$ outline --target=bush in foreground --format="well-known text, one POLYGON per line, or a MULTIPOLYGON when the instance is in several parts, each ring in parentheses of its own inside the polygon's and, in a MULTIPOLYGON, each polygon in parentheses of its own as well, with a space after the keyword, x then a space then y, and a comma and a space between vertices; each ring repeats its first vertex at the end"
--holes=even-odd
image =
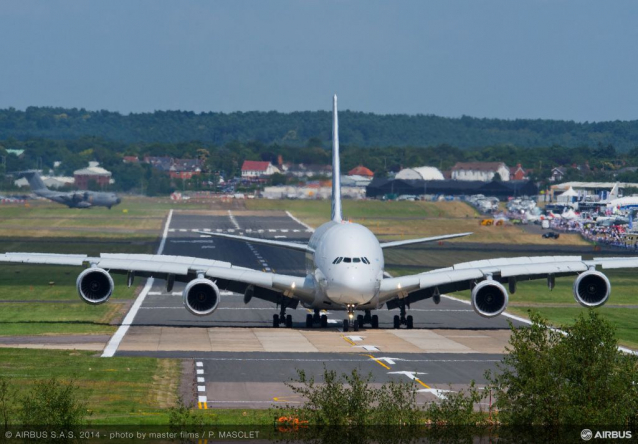
POLYGON ((499 373, 487 372, 486 377, 495 396, 499 422, 509 425, 635 425, 638 417, 638 385, 633 381, 638 381, 638 360, 636 356, 619 351, 614 327, 593 309, 586 314, 581 314, 572 327, 565 328, 565 333, 549 327, 546 320, 536 313, 530 313, 531 327, 512 329, 508 351, 499 367, 499 373))

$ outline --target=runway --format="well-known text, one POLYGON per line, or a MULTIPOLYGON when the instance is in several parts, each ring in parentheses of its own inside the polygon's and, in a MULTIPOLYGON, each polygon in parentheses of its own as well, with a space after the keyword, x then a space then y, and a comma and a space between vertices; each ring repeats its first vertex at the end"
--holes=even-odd
MULTIPOLYGON (((414 318, 414 330, 392 330, 392 318, 398 312, 385 309, 378 310, 380 329, 343 333, 340 328, 345 312, 328 312, 328 329, 305 328, 306 309, 288 310, 293 318, 293 329, 272 328, 272 316, 279 311, 273 304, 253 298, 247 306, 243 301, 243 295, 223 291, 219 309, 209 317, 197 317, 187 312, 183 306, 181 292, 183 285, 178 284, 168 293, 164 281, 155 281, 117 349, 116 356, 149 356, 193 359, 197 363, 193 386, 202 408, 262 408, 290 399, 292 392, 284 383, 295 377, 297 369, 303 369, 307 374, 319 376, 325 367, 346 374, 356 367, 366 374, 371 371, 375 384, 395 380, 415 381, 420 389, 419 400, 423 402, 441 396, 441 390, 466 386, 471 380, 484 384, 484 370, 496 368, 509 337, 507 318, 483 319, 475 313, 468 304, 444 298, 438 306, 429 299, 413 305, 409 311, 414 318)), ((208 237, 193 231, 211 231, 293 241, 307 241, 312 231, 283 212, 266 212, 260 213, 213 211, 209 212, 174 212, 166 232, 163 254, 193 256, 230 262, 235 265, 286 274, 305 275, 303 253, 274 247, 252 245, 239 241, 208 237)))

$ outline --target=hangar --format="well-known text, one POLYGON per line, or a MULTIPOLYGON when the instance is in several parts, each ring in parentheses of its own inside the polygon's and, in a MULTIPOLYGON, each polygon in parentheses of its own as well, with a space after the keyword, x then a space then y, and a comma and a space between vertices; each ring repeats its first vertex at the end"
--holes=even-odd
POLYGON ((366 197, 379 198, 389 194, 426 195, 451 195, 455 196, 464 195, 482 194, 497 197, 502 200, 515 196, 533 196, 538 194, 538 187, 531 181, 494 181, 490 182, 476 181, 441 180, 416 180, 384 179, 376 178, 366 187, 366 197))

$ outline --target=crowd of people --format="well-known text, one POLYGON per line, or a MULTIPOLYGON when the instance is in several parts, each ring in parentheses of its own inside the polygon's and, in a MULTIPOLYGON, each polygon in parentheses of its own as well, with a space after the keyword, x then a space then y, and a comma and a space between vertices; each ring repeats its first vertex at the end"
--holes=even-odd
POLYGON ((577 232, 584 238, 598 244, 603 244, 623 248, 628 248, 638 250, 638 244, 632 238, 625 237, 629 227, 625 224, 597 225, 595 221, 591 220, 575 219, 553 219, 550 224, 550 228, 557 230, 571 232, 577 232))

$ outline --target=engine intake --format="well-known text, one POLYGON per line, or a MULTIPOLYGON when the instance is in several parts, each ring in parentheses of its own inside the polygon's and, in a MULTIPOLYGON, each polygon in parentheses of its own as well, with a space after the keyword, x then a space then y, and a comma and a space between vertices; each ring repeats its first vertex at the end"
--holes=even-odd
POLYGON ((575 280, 573 288, 574 297, 578 303, 585 307, 599 307, 606 303, 610 295, 611 289, 611 285, 607 277, 603 273, 592 270, 580 274, 575 280))
POLYGON ((186 309, 193 314, 199 316, 205 316, 211 314, 217 309, 220 299, 220 295, 219 290, 215 283, 207 279, 199 278, 191 281, 187 284, 183 291, 183 298, 186 309))
POLYGON ((90 304, 97 305, 106 302, 112 294, 114 289, 114 283, 112 278, 108 272, 100 268, 93 267, 85 270, 78 276, 76 283, 78 293, 81 299, 90 304))
POLYGON ((474 311, 481 316, 489 318, 494 317, 502 313, 508 305, 508 294, 505 288, 499 282, 491 280, 484 280, 475 286, 471 295, 471 301, 474 311))

